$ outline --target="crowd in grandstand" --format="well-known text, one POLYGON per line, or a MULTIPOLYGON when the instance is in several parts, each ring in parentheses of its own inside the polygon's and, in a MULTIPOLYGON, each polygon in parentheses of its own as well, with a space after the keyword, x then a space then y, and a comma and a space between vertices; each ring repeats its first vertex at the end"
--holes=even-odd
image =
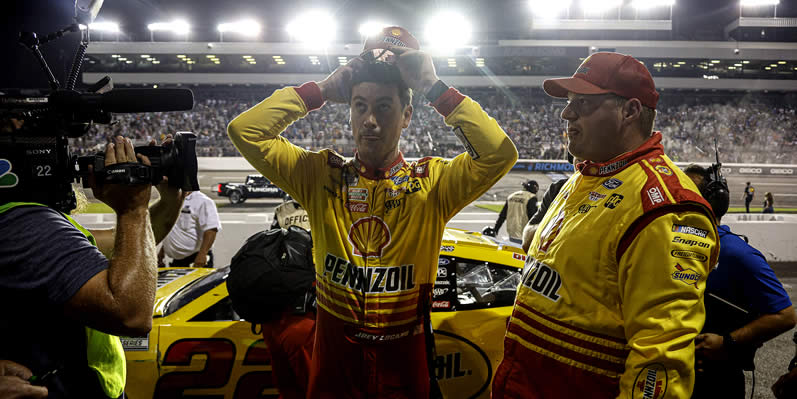
MULTIPOLYGON (((655 129, 663 132, 665 149, 675 161, 700 162, 713 160, 714 137, 718 138, 722 162, 797 164, 797 106, 794 101, 784 101, 780 98, 754 95, 702 96, 668 92, 661 95, 655 129)), ((115 115, 117 123, 110 125, 96 125, 74 146, 85 154, 100 151, 109 137, 120 134, 134 139, 141 144, 164 133, 190 131, 198 134, 197 155, 201 157, 238 156, 237 152, 226 136, 226 125, 233 118, 266 96, 268 92, 251 90, 195 90, 197 101, 191 112, 131 114, 115 115)), ((477 100, 499 123, 516 144, 521 159, 563 159, 565 122, 558 117, 565 103, 551 99, 536 89, 463 89, 465 93, 477 100)), ((311 150, 331 148, 346 156, 353 156, 354 145, 348 125, 349 109, 346 104, 328 104, 320 110, 313 112, 287 129, 284 135, 295 144, 311 150)), ((402 137, 400 147, 406 158, 433 155, 452 157, 461 152, 462 147, 434 110, 416 98, 413 121, 402 137)))

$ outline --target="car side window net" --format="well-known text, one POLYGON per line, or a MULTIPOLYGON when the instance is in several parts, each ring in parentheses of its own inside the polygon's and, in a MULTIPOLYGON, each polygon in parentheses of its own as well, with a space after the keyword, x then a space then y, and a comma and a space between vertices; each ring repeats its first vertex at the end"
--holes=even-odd
POLYGON ((456 265, 457 309, 469 309, 504 306, 513 306, 516 290, 521 280, 520 270, 516 268, 489 262, 479 262, 457 261, 456 265))

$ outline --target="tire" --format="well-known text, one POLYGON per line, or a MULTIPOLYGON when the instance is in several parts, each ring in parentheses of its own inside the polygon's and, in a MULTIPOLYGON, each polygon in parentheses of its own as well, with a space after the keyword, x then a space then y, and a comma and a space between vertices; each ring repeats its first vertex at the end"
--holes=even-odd
POLYGON ((231 204, 237 204, 243 202, 243 197, 240 191, 231 191, 228 198, 231 204))

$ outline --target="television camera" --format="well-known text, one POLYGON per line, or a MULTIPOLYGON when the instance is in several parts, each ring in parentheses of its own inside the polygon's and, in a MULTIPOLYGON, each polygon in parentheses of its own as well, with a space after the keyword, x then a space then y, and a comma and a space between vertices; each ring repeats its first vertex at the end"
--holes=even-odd
POLYGON ((99 11, 103 0, 94 0, 84 7, 81 1, 76 1, 75 24, 41 38, 34 32, 20 32, 19 43, 31 50, 47 76, 50 90, 28 89, 0 89, 0 203, 15 202, 34 202, 43 204, 65 213, 70 212, 77 204, 71 183, 82 181, 87 188, 88 176, 93 173, 97 184, 110 183, 133 184, 159 184, 166 175, 169 185, 193 192, 199 189, 197 179, 196 136, 189 132, 177 132, 172 143, 164 146, 136 146, 134 152, 148 156, 151 166, 135 163, 122 163, 105 166, 104 153, 79 157, 70 152, 68 139, 83 137, 93 124, 111 124, 113 113, 159 112, 189 110, 193 108, 193 93, 187 89, 114 89, 111 79, 106 76, 82 92, 74 89, 89 41, 91 22, 99 11), (40 51, 39 46, 74 32, 79 32, 82 36, 67 82, 62 86, 51 71, 40 51))

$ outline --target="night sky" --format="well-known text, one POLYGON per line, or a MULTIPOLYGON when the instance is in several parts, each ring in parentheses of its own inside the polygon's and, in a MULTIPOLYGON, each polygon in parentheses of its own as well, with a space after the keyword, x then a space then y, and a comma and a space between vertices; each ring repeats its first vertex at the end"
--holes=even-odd
MULTIPOLYGON (((474 40, 492 42, 501 39, 578 38, 597 38, 584 32, 556 33, 547 32, 548 37, 529 29, 531 14, 527 1, 514 0, 424 1, 409 0, 393 1, 322 1, 296 0, 292 1, 216 0, 106 0, 97 20, 116 20, 125 34, 122 40, 150 40, 146 24, 157 21, 166 21, 179 17, 186 19, 192 26, 191 41, 217 41, 216 24, 249 16, 264 25, 263 41, 288 41, 284 25, 301 10, 313 8, 325 8, 338 18, 338 41, 359 42, 357 30, 360 23, 367 19, 378 19, 399 24, 414 32, 421 32, 427 18, 437 9, 454 8, 471 20, 474 40)), ((0 48, 6 58, 17 62, 3 63, 0 87, 14 87, 39 85, 44 81, 39 74, 38 66, 31 54, 15 41, 20 30, 31 30, 42 33, 51 32, 70 23, 74 2, 67 0, 5 0, 1 6, 0 14, 5 20, 0 29, 0 48)), ((676 0, 673 19, 674 31, 666 33, 667 37, 651 37, 651 39, 686 40, 723 40, 723 27, 738 16, 738 1, 716 0, 676 0)), ((43 50, 55 73, 68 69, 79 38, 76 34, 69 38, 44 46, 43 50)), ((797 1, 782 1, 778 8, 778 16, 797 16, 797 1)), ((603 39, 621 39, 627 32, 608 32, 596 37, 603 39)), ((767 40, 784 41, 776 37, 767 40)))

